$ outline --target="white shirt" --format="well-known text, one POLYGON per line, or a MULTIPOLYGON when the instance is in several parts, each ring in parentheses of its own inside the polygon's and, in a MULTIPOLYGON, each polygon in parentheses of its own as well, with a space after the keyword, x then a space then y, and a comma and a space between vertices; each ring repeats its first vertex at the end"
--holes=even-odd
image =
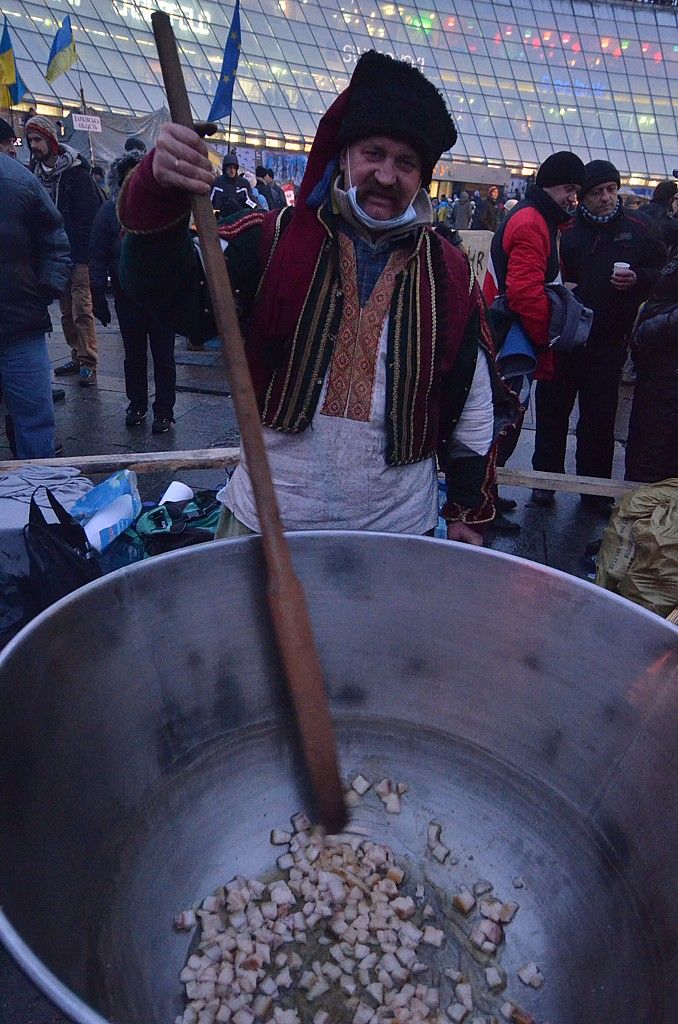
MULTIPOLYGON (((385 422, 387 317, 381 332, 370 418, 365 422, 321 413, 330 375, 327 371, 313 421, 305 430, 296 434, 283 433, 264 427, 265 441, 284 528, 288 530, 333 529, 391 532, 422 535, 436 526, 438 518, 438 489, 435 457, 406 466, 388 466, 385 460, 386 432, 385 422)), ((259 532, 258 519, 245 456, 218 498, 249 529, 259 532)))

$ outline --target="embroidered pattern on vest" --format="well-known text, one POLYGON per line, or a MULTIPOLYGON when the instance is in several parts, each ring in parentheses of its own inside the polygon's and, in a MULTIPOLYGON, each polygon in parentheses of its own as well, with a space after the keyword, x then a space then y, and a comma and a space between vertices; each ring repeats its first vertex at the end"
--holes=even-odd
POLYGON ((265 398, 262 416, 263 424, 285 432, 294 432, 305 428, 311 420, 331 351, 330 333, 336 302, 336 283, 333 269, 334 265, 331 239, 321 246, 312 281, 292 342, 283 365, 274 372, 265 398))
POLYGON ((321 413, 325 415, 367 422, 371 416, 381 333, 391 302, 395 280, 405 267, 409 256, 406 250, 400 249, 392 253, 364 308, 360 309, 358 293, 356 256, 353 242, 343 232, 339 238, 341 276, 345 298, 342 318, 331 361, 329 382, 321 413))
POLYGON ((260 226, 264 218, 264 213, 259 211, 255 211, 241 217, 237 220, 228 224, 220 225, 218 228, 219 237, 223 240, 228 241, 237 237, 242 233, 256 226, 260 226))
MULTIPOLYGON (((440 238, 427 227, 419 233, 412 250, 407 253, 403 270, 394 276, 388 318, 386 381, 386 431, 385 462, 391 466, 411 464, 429 456, 440 442, 438 396, 441 383, 436 377, 439 357, 453 360, 461 340, 457 337, 459 318, 466 319, 466 280, 461 291, 449 277, 440 238)), ((340 275, 339 235, 324 205, 316 214, 328 233, 319 249, 312 277, 293 334, 280 352, 276 367, 272 369, 260 400, 263 424, 275 430, 292 433, 304 430, 311 424, 334 351, 345 304, 344 285, 340 275)), ((269 262, 268 273, 272 271, 276 261, 269 262)))
POLYGON ((432 384, 438 337, 436 286, 431 264, 431 239, 428 231, 424 231, 418 242, 415 259, 408 266, 394 297, 393 313, 389 322, 388 365, 393 368, 392 378, 387 380, 387 437, 386 460, 389 465, 404 465, 419 461, 431 453, 430 440, 420 428, 429 421, 425 411, 423 421, 417 421, 416 407, 422 396, 422 316, 421 299, 423 260, 425 264, 431 293, 430 352, 430 374, 426 376, 426 410, 432 384))

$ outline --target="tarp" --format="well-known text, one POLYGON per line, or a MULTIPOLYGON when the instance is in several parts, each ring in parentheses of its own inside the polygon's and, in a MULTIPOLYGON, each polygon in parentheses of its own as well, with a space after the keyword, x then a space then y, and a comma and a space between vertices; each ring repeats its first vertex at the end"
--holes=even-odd
POLYGON ((671 478, 659 483, 646 485, 626 496, 614 512, 604 534, 597 562, 596 583, 665 617, 678 607, 678 478, 671 478))
POLYGON ((107 170, 111 163, 123 153, 126 140, 132 136, 140 138, 149 150, 153 147, 161 126, 170 120, 170 113, 165 107, 148 114, 139 116, 116 114, 87 109, 86 113, 96 115, 101 121, 102 131, 89 133, 73 130, 71 116, 64 120, 65 133, 63 141, 83 154, 89 160, 107 170))

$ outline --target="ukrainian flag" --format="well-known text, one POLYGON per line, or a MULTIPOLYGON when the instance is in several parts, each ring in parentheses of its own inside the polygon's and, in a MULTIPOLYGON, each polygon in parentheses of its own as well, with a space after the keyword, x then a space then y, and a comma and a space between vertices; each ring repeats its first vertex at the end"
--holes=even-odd
POLYGON ((16 65, 15 57, 10 38, 7 19, 5 16, 4 28, 0 42, 0 106, 9 107, 18 104, 26 91, 26 87, 19 74, 16 65))
POLYGON ((67 72, 78 60, 69 14, 65 19, 55 35, 49 57, 45 78, 50 85, 60 74, 67 72))

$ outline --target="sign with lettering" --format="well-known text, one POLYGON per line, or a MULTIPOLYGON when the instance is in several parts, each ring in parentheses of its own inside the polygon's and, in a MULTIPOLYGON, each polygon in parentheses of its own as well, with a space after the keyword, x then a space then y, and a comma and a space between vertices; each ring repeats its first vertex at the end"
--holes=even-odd
POLYGON ((355 64, 361 55, 371 49, 376 49, 381 52, 396 59, 416 65, 420 67, 425 67, 425 58, 408 52, 395 52, 375 45, 372 47, 364 47, 346 43, 343 47, 343 53, 342 58, 345 64, 355 64))
POLYGON ((171 0, 157 0, 157 3, 147 3, 142 0, 112 0, 112 5, 117 14, 128 23, 139 22, 151 25, 150 19, 154 10, 159 9, 169 15, 175 33, 194 38, 198 36, 209 36, 211 31, 211 13, 193 6, 184 7, 182 3, 171 0))
POLYGON ((72 115, 73 126, 75 130, 97 133, 102 133, 101 119, 97 116, 74 113, 72 115))
POLYGON ((481 288, 486 274, 493 233, 489 231, 479 230, 463 230, 458 232, 462 240, 462 245, 468 256, 476 277, 481 288))

